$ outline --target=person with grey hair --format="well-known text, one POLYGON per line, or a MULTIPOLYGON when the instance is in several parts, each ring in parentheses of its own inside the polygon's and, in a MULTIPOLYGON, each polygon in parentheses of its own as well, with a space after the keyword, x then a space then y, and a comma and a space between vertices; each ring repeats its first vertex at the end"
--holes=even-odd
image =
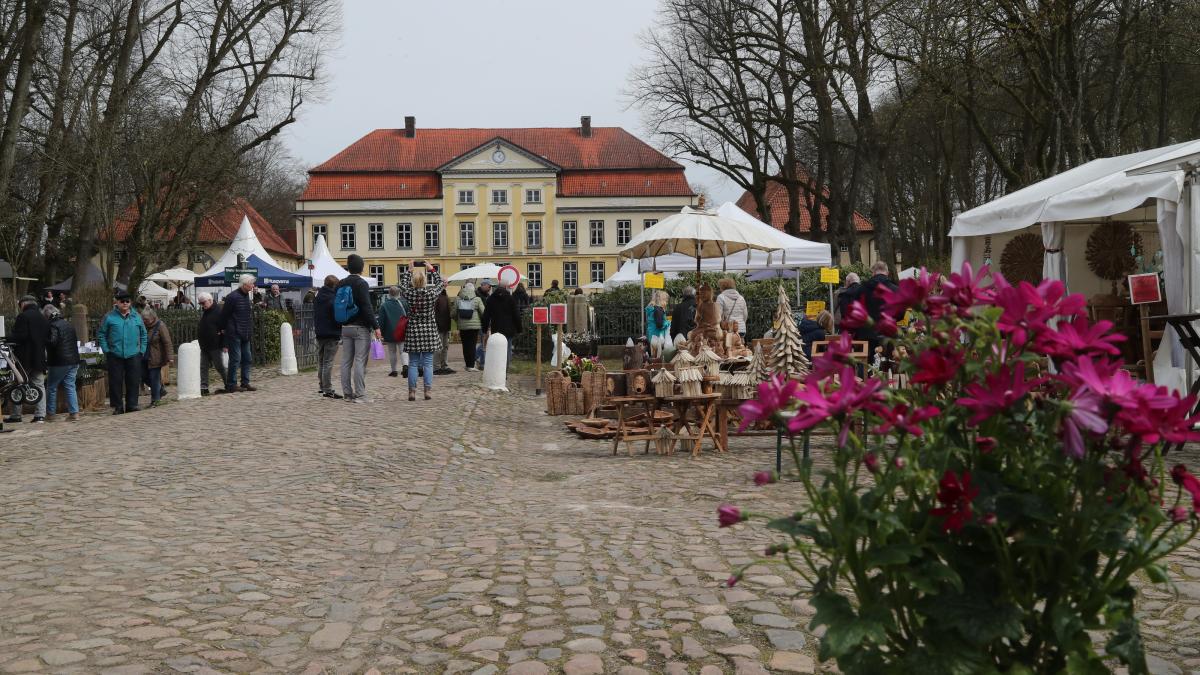
POLYGON ((853 272, 849 272, 845 277, 843 281, 843 287, 835 293, 833 311, 835 323, 840 327, 842 317, 849 309, 850 304, 858 295, 860 287, 860 276, 853 272))
POLYGON ((689 285, 682 289, 680 302, 676 305, 672 313, 670 334, 673 341, 677 336, 683 335, 685 339, 695 327, 696 301, 696 293, 695 288, 689 285))
POLYGON ((79 407, 76 386, 76 378, 81 359, 79 354, 77 333, 71 323, 64 318, 59 308, 54 305, 46 305, 42 311, 49 324, 49 338, 47 346, 46 417, 47 421, 54 420, 57 408, 57 391, 60 385, 65 389, 67 400, 67 407, 70 421, 77 421, 79 417, 79 407))
POLYGON ((108 388, 110 401, 114 415, 138 411, 138 393, 142 380, 141 369, 142 355, 146 350, 148 336, 143 322, 138 314, 132 311, 130 293, 120 290, 116 295, 114 307, 103 319, 97 331, 97 342, 104 354, 108 373, 108 388))
POLYGON ((397 324, 408 315, 407 301, 403 298, 399 286, 391 286, 388 290, 388 294, 381 303, 376 319, 379 324, 390 365, 389 376, 394 377, 402 376, 408 378, 409 357, 404 348, 404 341, 395 339, 395 332, 397 324), (402 373, 397 370, 398 363, 402 368, 402 373))
MULTIPOLYGON (((45 421, 47 406, 45 390, 47 363, 46 349, 49 338, 50 329, 49 322, 39 309, 38 299, 31 295, 24 295, 19 302, 20 312, 15 319, 12 334, 9 340, 14 357, 20 361, 30 379, 30 384, 42 391, 42 395, 35 407, 34 423, 41 423, 45 421)), ((4 421, 14 423, 22 422, 23 404, 11 404, 9 417, 4 421)))
MULTIPOLYGON (((209 381, 209 371, 215 367, 223 387, 226 380, 226 370, 222 356, 224 349, 222 345, 222 332, 219 324, 220 314, 211 294, 203 292, 198 295, 198 300, 201 310, 197 331, 197 337, 200 349, 201 395, 206 396, 210 395, 209 381)), ((218 388, 215 393, 224 393, 224 389, 218 388)))
POLYGON ((157 407, 162 397, 163 392, 162 377, 162 368, 173 363, 173 343, 169 329, 164 322, 159 319, 155 310, 151 308, 146 308, 140 313, 147 330, 148 338, 143 367, 151 397, 151 407, 157 407))
POLYGON ((225 297, 219 323, 224 336, 224 346, 229 355, 229 363, 225 379, 225 393, 232 393, 238 391, 238 371, 241 370, 241 381, 240 392, 257 391, 250 383, 251 351, 251 342, 253 326, 252 309, 252 295, 255 288, 256 279, 253 275, 245 274, 239 278, 239 287, 225 297))

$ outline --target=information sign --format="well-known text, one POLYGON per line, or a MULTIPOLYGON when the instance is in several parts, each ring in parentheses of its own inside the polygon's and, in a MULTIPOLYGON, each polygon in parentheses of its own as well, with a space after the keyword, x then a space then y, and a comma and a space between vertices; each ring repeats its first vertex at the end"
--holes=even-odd
POLYGON ((840 270, 837 268, 823 268, 820 269, 820 283, 827 284, 833 284, 835 285, 840 283, 840 270))

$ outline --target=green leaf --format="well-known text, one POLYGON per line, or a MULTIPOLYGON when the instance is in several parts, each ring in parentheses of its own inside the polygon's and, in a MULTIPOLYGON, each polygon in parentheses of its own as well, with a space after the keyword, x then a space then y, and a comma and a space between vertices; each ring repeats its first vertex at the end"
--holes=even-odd
POLYGON ((977 646, 983 646, 1002 638, 1017 639, 1022 635, 1021 612, 1019 608, 1007 603, 997 603, 982 594, 968 592, 956 595, 943 595, 930 599, 926 604, 925 610, 928 615, 935 616, 939 622, 951 627, 968 642, 977 646))
POLYGON ((926 594, 935 595, 941 593, 948 587, 952 588, 955 592, 963 592, 963 583, 961 577, 951 568, 944 564, 936 561, 929 561, 914 567, 908 567, 902 573, 903 577, 916 589, 926 594))
POLYGON ((826 632, 821 642, 820 656, 821 660, 842 657, 858 648, 863 642, 869 640, 878 644, 886 643, 886 625, 879 615, 856 615, 848 599, 843 596, 829 592, 823 592, 815 595, 811 601, 816 613, 812 621, 812 626, 826 626, 826 632))
POLYGON ((1144 651, 1137 620, 1133 618, 1127 618, 1117 625, 1117 629, 1105 646, 1106 653, 1119 657, 1120 661, 1128 666, 1131 675, 1145 675, 1148 671, 1144 651))
POLYGON ((1051 624, 1058 642, 1064 644, 1071 642, 1084 628, 1083 622, 1077 614, 1069 607, 1060 603, 1055 605, 1051 611, 1051 624))
POLYGON ((894 544, 881 547, 874 547, 868 550, 863 559, 864 565, 869 569, 900 565, 905 565, 913 558, 919 557, 921 552, 919 547, 911 544, 894 544))
POLYGON ((1170 580, 1167 571, 1161 566, 1157 564, 1149 564, 1143 569, 1152 583, 1159 584, 1164 584, 1169 583, 1170 580))
POLYGON ((1110 671, 1099 657, 1093 653, 1091 654, 1085 654, 1077 652, 1073 652, 1068 656, 1066 670, 1067 675, 1108 675, 1110 671))

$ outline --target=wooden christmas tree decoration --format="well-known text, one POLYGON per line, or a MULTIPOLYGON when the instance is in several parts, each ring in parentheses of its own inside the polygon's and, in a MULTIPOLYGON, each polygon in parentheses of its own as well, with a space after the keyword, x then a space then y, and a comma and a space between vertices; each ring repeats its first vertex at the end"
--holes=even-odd
POLYGON ((676 381, 676 377, 668 370, 664 368, 657 371, 652 381, 654 385, 655 395, 660 398, 670 396, 674 394, 674 385, 676 381))
POLYGON ((682 395, 694 397, 702 395, 702 384, 704 376, 702 369, 696 366, 690 366, 676 371, 677 378, 681 385, 682 395))
POLYGON ((758 383, 766 381, 770 376, 767 359, 763 352, 762 344, 760 344, 755 347, 754 357, 753 355, 748 371, 751 380, 752 386, 756 386, 758 383))
POLYGON ((804 355, 802 339, 791 310, 787 294, 781 284, 779 288, 779 302, 775 318, 776 326, 775 343, 771 354, 770 368, 773 373, 796 379, 806 376, 810 368, 810 360, 804 355))

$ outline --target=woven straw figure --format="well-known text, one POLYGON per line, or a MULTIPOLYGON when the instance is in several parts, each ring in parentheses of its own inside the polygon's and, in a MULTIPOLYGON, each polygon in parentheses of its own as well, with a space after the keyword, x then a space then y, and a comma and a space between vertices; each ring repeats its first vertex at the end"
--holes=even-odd
POLYGON ((779 302, 775 318, 776 328, 775 341, 770 360, 770 369, 773 373, 800 380, 810 371, 810 361, 804 353, 801 335, 793 316, 787 294, 781 284, 779 288, 779 302))
POLYGON ((680 348, 670 362, 677 373, 680 369, 691 366, 695 363, 695 358, 687 348, 680 348))
POLYGON ((696 366, 690 366, 677 371, 677 378, 681 385, 682 395, 687 396, 700 396, 702 393, 703 372, 701 368, 696 366))

